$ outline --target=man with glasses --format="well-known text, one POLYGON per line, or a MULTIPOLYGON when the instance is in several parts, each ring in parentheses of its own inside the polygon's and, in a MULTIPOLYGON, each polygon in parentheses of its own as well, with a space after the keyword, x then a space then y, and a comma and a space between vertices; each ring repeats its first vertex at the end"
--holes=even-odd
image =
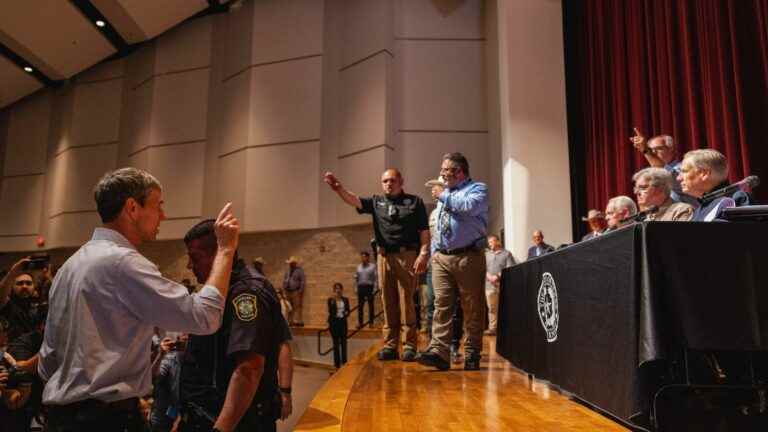
POLYGON ((610 199, 606 206, 606 218, 608 226, 607 231, 613 231, 631 224, 633 222, 625 220, 628 218, 637 214, 637 207, 634 201, 629 196, 618 196, 610 199))
POLYGON ((332 172, 325 172, 324 180, 345 203, 357 209, 358 213, 372 215, 378 253, 378 285, 382 292, 383 307, 385 316, 384 337, 384 346, 377 356, 381 360, 398 360, 402 326, 406 330, 402 356, 402 361, 414 361, 416 357, 417 339, 416 313, 413 299, 417 281, 417 275, 425 272, 429 255, 430 236, 426 209, 422 198, 403 192, 403 177, 397 169, 388 169, 381 175, 381 183, 384 194, 363 198, 345 189, 332 172), (404 326, 400 306, 401 300, 403 304, 404 326))
POLYGON ((660 135, 654 136, 647 140, 642 134, 637 127, 634 128, 635 135, 629 138, 638 151, 642 152, 651 167, 662 168, 669 172, 672 176, 673 180, 672 190, 670 195, 673 201, 680 202, 684 202, 697 206, 696 199, 684 193, 677 178, 681 171, 682 162, 677 159, 677 154, 673 138, 669 135, 660 135))
POLYGON ((661 168, 649 167, 638 172, 632 177, 635 183, 634 190, 640 210, 644 211, 655 206, 658 210, 648 215, 645 220, 666 221, 688 221, 692 218, 694 210, 692 206, 688 204, 680 202, 674 202, 670 196, 672 191, 673 183, 672 175, 666 170, 661 168))

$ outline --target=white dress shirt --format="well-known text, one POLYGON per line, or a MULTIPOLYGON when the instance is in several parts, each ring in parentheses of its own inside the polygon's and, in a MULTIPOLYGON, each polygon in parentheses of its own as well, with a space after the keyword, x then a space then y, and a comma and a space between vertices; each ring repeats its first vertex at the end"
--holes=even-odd
POLYGON ((190 295, 184 286, 163 277, 156 266, 139 253, 127 239, 115 230, 97 227, 92 238, 67 260, 56 275, 50 292, 49 309, 43 343, 39 353, 38 373, 46 383, 43 393, 43 403, 51 405, 63 405, 90 398, 110 402, 148 394, 151 389, 150 348, 154 325, 166 330, 202 334, 214 333, 220 326, 225 302, 216 287, 206 285, 196 294, 190 295))

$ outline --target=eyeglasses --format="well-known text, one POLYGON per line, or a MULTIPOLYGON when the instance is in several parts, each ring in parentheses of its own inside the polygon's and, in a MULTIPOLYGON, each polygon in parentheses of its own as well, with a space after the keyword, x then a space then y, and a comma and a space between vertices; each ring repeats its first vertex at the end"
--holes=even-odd
POLYGON ((453 174, 459 171, 460 169, 460 167, 450 167, 446 168, 441 168, 440 171, 441 175, 443 173, 448 173, 453 174))
POLYGON ((640 193, 641 192, 645 192, 649 190, 653 186, 649 184, 645 185, 637 185, 633 188, 633 192, 636 194, 640 193))

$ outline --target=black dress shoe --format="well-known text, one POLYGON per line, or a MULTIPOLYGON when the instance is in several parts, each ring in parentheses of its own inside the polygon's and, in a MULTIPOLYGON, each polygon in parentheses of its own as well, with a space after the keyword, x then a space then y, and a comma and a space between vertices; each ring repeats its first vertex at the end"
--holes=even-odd
POLYGON ((428 352, 422 352, 417 355, 416 360, 418 363, 425 366, 434 367, 440 370, 446 370, 450 369, 450 363, 435 353, 427 351, 428 352))
POLYGON ((414 349, 407 348, 403 350, 402 361, 405 362, 412 362, 416 360, 417 355, 414 349))
POLYGON ((384 348, 379 351, 378 355, 378 359, 382 361, 397 360, 398 358, 398 353, 396 350, 389 348, 384 348))
POLYGON ((480 362, 481 358, 480 356, 472 355, 468 355, 465 357, 464 366, 464 370, 479 370, 480 368, 480 362))

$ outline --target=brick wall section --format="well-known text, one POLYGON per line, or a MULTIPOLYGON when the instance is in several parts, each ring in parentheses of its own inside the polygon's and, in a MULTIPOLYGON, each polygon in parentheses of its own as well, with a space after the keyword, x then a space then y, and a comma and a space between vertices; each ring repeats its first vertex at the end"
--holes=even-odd
MULTIPOLYGON (((372 236, 372 228, 370 224, 331 228, 246 234, 241 235, 239 250, 240 255, 249 262, 255 257, 260 256, 265 259, 265 272, 274 285, 280 286, 287 265, 285 261, 292 255, 299 256, 307 277, 307 289, 304 300, 304 321, 307 326, 325 326, 327 318, 326 300, 332 293, 332 283, 339 281, 345 286, 345 296, 349 297, 352 308, 356 305, 357 300, 353 286, 353 275, 359 260, 359 252, 364 249, 370 249, 369 243, 372 236)), ((189 279, 194 282, 195 278, 187 266, 186 248, 181 240, 158 241, 142 246, 141 251, 147 258, 158 265, 162 273, 173 280, 189 279)), ((61 265, 76 249, 69 248, 49 251, 54 265, 61 265)), ((0 269, 7 269, 24 254, 8 253, 0 255, 0 269)), ((356 324, 356 315, 350 318, 350 325, 356 324)), ((381 310, 380 300, 377 301, 376 311, 381 310)))

